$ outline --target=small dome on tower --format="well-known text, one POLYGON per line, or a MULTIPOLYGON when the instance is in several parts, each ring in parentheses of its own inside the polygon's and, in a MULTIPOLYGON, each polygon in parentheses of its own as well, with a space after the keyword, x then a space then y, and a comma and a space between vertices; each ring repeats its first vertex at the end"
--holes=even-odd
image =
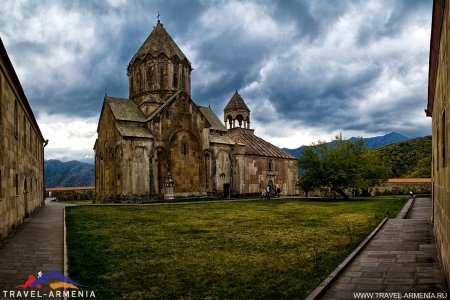
POLYGON ((242 109, 247 111, 250 112, 249 108, 248 108, 243 99, 240 95, 237 90, 236 90, 232 97, 224 109, 225 113, 227 111, 239 109, 242 109))
POLYGON ((232 97, 224 109, 224 120, 226 127, 230 129, 237 128, 241 128, 250 129, 250 111, 248 107, 245 103, 243 99, 240 95, 237 90, 236 90, 232 97))

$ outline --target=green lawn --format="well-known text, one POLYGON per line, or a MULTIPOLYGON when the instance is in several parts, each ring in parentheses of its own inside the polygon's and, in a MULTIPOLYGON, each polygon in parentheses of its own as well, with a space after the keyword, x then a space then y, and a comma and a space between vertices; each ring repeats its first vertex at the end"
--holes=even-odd
POLYGON ((66 207, 68 258, 68 270, 70 278, 94 290, 98 299, 164 299, 193 298, 244 299, 305 298, 377 225, 385 215, 394 217, 405 203, 405 199, 369 198, 361 200, 340 201, 288 200, 249 201, 151 206, 100 206, 66 207))

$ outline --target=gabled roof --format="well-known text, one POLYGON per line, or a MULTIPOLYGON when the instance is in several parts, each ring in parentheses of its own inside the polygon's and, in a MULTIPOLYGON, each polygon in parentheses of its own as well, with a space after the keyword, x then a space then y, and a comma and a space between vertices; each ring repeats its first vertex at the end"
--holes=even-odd
POLYGON ((227 130, 225 126, 223 124, 218 118, 216 114, 214 113, 210 107, 206 107, 198 106, 198 109, 199 107, 201 113, 202 113, 211 125, 211 129, 215 130, 222 131, 226 132, 227 130))
MULTIPOLYGON (((145 117, 142 112, 137 106, 134 101, 128 99, 105 96, 102 111, 100 117, 101 121, 105 105, 109 107, 115 120, 114 125, 117 129, 119 133, 122 137, 154 138, 150 131, 145 125, 145 117)), ((98 122, 97 132, 99 131, 100 121, 98 122)), ((97 143, 97 139, 94 146, 95 150, 97 143)))
POLYGON ((154 111, 145 121, 149 121, 156 117, 156 116, 173 102, 182 91, 183 90, 179 90, 173 95, 165 102, 154 111))
POLYGON ((164 54, 169 58, 176 56, 181 60, 184 60, 190 65, 189 61, 171 37, 164 28, 159 19, 156 25, 153 30, 130 61, 129 66, 133 64, 136 59, 144 59, 148 55, 156 59, 159 55, 164 54))
POLYGON ((126 121, 143 122, 145 121, 145 117, 142 112, 137 106, 134 101, 128 99, 105 96, 105 101, 109 106, 116 120, 126 121))
POLYGON ((116 123, 116 127, 122 137, 127 137, 148 138, 153 138, 153 136, 148 128, 144 126, 139 126, 121 123, 116 123))
POLYGON ((242 109, 247 111, 250 112, 250 110, 249 109, 240 95, 236 90, 232 97, 224 109, 224 111, 234 110, 238 109, 242 109))
POLYGON ((256 136, 251 129, 236 128, 234 129, 228 130, 227 136, 234 140, 234 141, 238 143, 245 144, 245 154, 258 156, 262 156, 278 158, 295 159, 295 157, 287 153, 281 149, 274 145, 256 136))

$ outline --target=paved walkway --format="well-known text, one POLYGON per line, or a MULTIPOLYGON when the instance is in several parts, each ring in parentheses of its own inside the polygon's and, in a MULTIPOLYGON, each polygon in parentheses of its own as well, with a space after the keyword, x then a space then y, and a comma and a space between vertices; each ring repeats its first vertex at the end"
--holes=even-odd
POLYGON ((65 205, 59 203, 51 202, 47 198, 45 206, 40 208, 29 218, 14 231, 0 242, 0 299, 9 299, 4 297, 3 290, 13 290, 15 286, 23 284, 28 279, 28 275, 32 274, 37 277, 39 271, 45 272, 53 269, 58 271, 63 272, 64 241, 63 211, 65 205))
MULTIPOLYGON (((407 219, 389 219, 382 228, 363 250, 338 277, 320 299, 356 299, 355 293, 359 292, 386 293, 396 293, 425 292, 439 293, 445 291, 442 269, 438 260, 437 251, 432 225, 430 221, 431 213, 431 200, 427 198, 417 198, 414 203, 407 219)), ((398 299, 399 294, 393 294, 389 297, 385 294, 372 294, 373 299, 398 299)), ((371 297, 366 294, 364 298, 371 297)))

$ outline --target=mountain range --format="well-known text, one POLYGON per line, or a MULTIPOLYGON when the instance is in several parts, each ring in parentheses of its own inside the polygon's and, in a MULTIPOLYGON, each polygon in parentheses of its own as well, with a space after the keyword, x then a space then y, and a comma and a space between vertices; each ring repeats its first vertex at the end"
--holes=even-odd
POLYGON ((65 187, 88 186, 94 186, 94 178, 95 174, 94 169, 94 165, 77 161, 73 161, 63 162, 59 160, 44 160, 44 177, 45 175, 44 183, 46 187, 65 187))
MULTIPOLYGON (((381 136, 372 137, 368 138, 362 138, 364 141, 368 149, 372 149, 380 147, 394 143, 408 140, 412 139, 400 133, 395 132, 391 132, 391 133, 381 136)), ((283 148, 283 150, 291 154, 296 157, 298 157, 304 147, 309 147, 305 145, 295 149, 283 148)), ((328 146, 331 147, 338 142, 335 140, 328 143, 328 146)), ((361 139, 361 137, 352 137, 348 140, 356 140, 361 139)))
POLYGON ((391 171, 391 178, 431 178, 432 148, 432 136, 425 136, 412 139, 406 141, 398 142, 387 145, 370 150, 378 156, 382 163, 388 167, 391 171))

